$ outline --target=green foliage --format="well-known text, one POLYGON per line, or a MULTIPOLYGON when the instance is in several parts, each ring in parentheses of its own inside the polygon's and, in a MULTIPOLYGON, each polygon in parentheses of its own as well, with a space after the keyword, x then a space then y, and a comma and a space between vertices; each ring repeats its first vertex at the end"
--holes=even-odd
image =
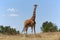
POLYGON ((60 28, 58 31, 60 32, 60 28))
POLYGON ((54 32, 58 31, 58 29, 56 25, 55 25, 51 22, 45 21, 47 22, 44 22, 41 28, 42 31, 45 32, 54 32))
POLYGON ((6 34, 10 34, 14 35, 15 34, 19 34, 19 31, 15 31, 17 30, 13 28, 10 28, 10 26, 7 26, 3 27, 5 26, 0 26, 0 33, 6 34))

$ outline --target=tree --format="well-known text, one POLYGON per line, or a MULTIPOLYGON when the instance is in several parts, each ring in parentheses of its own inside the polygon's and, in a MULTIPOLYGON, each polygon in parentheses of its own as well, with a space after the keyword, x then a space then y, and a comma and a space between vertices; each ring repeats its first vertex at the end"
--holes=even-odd
POLYGON ((19 34, 19 30, 18 32, 15 28, 10 28, 10 26, 7 26, 3 27, 5 26, 0 26, 0 33, 5 34, 13 34, 11 35, 15 34, 19 34))
POLYGON ((60 32, 60 28, 58 31, 60 32))
POLYGON ((43 32, 54 32, 58 31, 58 29, 56 25, 55 25, 51 22, 46 21, 46 22, 43 23, 41 29, 43 32))
POLYGON ((4 28, 1 24, 0 29, 0 33, 3 33, 4 31, 3 32, 4 28))

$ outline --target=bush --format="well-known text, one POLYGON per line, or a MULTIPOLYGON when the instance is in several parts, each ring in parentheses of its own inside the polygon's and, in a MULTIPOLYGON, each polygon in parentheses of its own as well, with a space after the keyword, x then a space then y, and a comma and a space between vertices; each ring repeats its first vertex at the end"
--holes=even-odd
POLYGON ((7 34, 13 34, 11 35, 15 34, 19 34, 19 31, 15 31, 17 30, 14 28, 10 28, 10 26, 4 26, 6 27, 0 26, 0 33, 7 34))
POLYGON ((60 28, 58 31, 60 32, 60 28))
POLYGON ((51 22, 46 21, 46 22, 43 23, 41 29, 43 32, 54 32, 58 31, 58 29, 56 25, 55 25, 51 22))

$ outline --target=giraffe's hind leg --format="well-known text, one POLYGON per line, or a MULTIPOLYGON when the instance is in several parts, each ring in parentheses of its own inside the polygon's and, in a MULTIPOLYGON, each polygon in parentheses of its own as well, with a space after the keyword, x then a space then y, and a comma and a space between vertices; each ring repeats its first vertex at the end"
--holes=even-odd
POLYGON ((23 31, 27 33, 24 34, 27 34, 28 27, 29 26, 25 25, 23 30, 22 33, 23 31))
POLYGON ((22 31, 23 32, 27 31, 26 30, 26 25, 24 25, 24 27, 22 31))

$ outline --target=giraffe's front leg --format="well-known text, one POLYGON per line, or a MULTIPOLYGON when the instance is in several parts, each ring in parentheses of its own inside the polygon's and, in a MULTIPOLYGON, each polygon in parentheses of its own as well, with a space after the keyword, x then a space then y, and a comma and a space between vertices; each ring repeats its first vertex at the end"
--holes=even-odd
POLYGON ((28 27, 26 27, 26 35, 27 33, 28 27))
POLYGON ((31 33, 33 33, 33 27, 31 27, 31 33))
POLYGON ((35 26, 37 25, 34 25, 34 32, 36 35, 35 26))

